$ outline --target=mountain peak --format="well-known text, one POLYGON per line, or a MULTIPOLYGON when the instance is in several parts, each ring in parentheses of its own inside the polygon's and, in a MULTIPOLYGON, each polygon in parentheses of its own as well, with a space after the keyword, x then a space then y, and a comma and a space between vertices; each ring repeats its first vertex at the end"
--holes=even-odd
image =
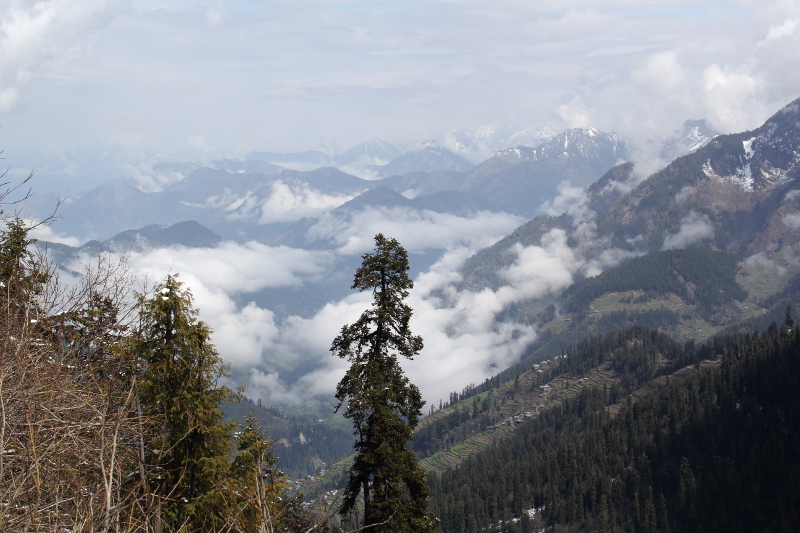
POLYGON ((406 174, 412 172, 433 172, 440 171, 463 172, 470 170, 475 166, 463 157, 454 153, 447 149, 435 144, 430 144, 419 150, 401 155, 393 159, 379 171, 383 177, 406 174))
POLYGON ((340 211, 351 212, 368 207, 406 207, 411 205, 411 202, 401 194, 387 187, 381 186, 367 191, 340 206, 335 210, 340 211))

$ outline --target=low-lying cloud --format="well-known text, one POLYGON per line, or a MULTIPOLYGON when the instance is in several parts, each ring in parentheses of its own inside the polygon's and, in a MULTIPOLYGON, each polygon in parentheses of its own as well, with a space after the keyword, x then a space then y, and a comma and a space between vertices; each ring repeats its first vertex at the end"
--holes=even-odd
POLYGON ((714 236, 714 227, 707 215, 691 211, 688 215, 683 218, 681 224, 680 228, 677 233, 667 236, 664 241, 662 248, 664 250, 685 248, 714 236))
POLYGON ((304 185, 291 185, 279 180, 272 183, 271 193, 260 207, 261 215, 258 220, 258 224, 265 224, 273 222, 294 221, 304 217, 311 217, 339 206, 355 197, 357 195, 328 195, 304 185))
POLYGON ((227 220, 249 221, 258 224, 267 224, 277 222, 293 222, 305 217, 315 217, 337 207, 354 198, 358 194, 326 194, 303 183, 287 183, 282 180, 274 180, 266 187, 239 193, 226 188, 222 193, 209 196, 204 202, 197 204, 186 204, 191 206, 225 210, 227 220))
MULTIPOLYGON (((310 251, 286 247, 271 247, 253 242, 241 244, 226 242, 215 248, 165 248, 131 252, 127 262, 135 275, 156 282, 169 273, 177 273, 191 291, 201 316, 214 330, 213 340, 223 358, 241 368, 249 368, 249 395, 273 402, 301 404, 314 399, 331 397, 349 363, 332 357, 328 347, 343 325, 353 322, 371 303, 371 293, 354 293, 343 299, 328 303, 310 317, 290 316, 279 320, 273 311, 248 300, 265 288, 296 287, 319 280, 344 255, 358 255, 373 248, 375 232, 396 233, 410 251, 442 250, 441 257, 432 267, 419 275, 409 301, 414 309, 413 330, 425 338, 426 347, 416 360, 404 363, 410 377, 430 400, 435 401, 471 382, 479 382, 516 361, 528 343, 536 337, 532 327, 518 324, 497 324, 496 317, 515 297, 512 290, 469 292, 457 292, 452 285, 459 280, 458 267, 467 257, 509 233, 521 220, 505 214, 480 213, 464 218, 430 212, 418 214, 405 210, 390 211, 384 225, 379 222, 382 212, 368 209, 358 215, 336 251, 310 251), (297 378, 298 365, 307 370, 297 378)), ((535 292, 520 266, 509 275, 529 294, 535 292)), ((536 261, 542 260, 530 251, 522 251, 523 256, 536 261)), ((545 271, 531 264, 531 272, 545 271)), ((554 270, 555 264, 548 264, 547 271, 554 270)))
POLYGON ((192 292, 201 317, 214 329, 213 340, 222 356, 247 374, 248 395, 270 403, 299 404, 331 398, 349 363, 332 356, 328 348, 343 326, 354 322, 371 304, 371 292, 356 293, 328 303, 309 316, 277 316, 273 309, 261 307, 255 301, 259 291, 278 288, 302 288, 306 284, 334 278, 348 284, 353 272, 341 272, 327 278, 345 263, 341 256, 355 257, 374 248, 374 235, 379 231, 396 238, 411 252, 440 253, 437 261, 417 275, 408 302, 413 309, 412 331, 424 338, 425 348, 414 360, 401 363, 412 382, 419 386, 426 401, 437 402, 471 383, 477 384, 518 361, 537 334, 534 325, 499 318, 510 305, 555 294, 572 283, 577 276, 592 275, 630 256, 613 249, 592 255, 587 252, 598 243, 592 240, 592 220, 577 223, 587 241, 570 248, 565 230, 553 229, 544 235, 539 245, 513 247, 514 261, 500 274, 506 283, 497 289, 459 290, 460 267, 467 258, 511 232, 521 221, 503 213, 477 213, 470 217, 397 209, 366 208, 345 221, 330 217, 316 227, 317 235, 333 239, 339 248, 315 251, 285 247, 272 247, 253 242, 241 243, 225 242, 216 248, 167 248, 130 252, 127 262, 135 275, 156 282, 169 273, 178 273, 192 292))
POLYGON ((195 277, 205 285, 228 294, 251 293, 270 287, 297 286, 310 279, 317 279, 331 264, 333 257, 329 252, 308 251, 284 246, 272 247, 253 241, 242 244, 227 241, 215 248, 160 248, 131 254, 130 262, 138 271, 151 273, 157 277, 163 277, 169 272, 180 272, 195 277))
POLYGON ((524 222, 524 218, 509 214, 484 211, 468 217, 424 210, 420 211, 407 208, 390 208, 370 206, 349 216, 331 213, 322 216, 309 231, 311 239, 330 240, 336 245, 341 255, 359 255, 371 249, 374 243, 373 237, 379 232, 397 239, 410 253, 433 249, 444 249, 457 244, 479 249, 489 245, 524 222))

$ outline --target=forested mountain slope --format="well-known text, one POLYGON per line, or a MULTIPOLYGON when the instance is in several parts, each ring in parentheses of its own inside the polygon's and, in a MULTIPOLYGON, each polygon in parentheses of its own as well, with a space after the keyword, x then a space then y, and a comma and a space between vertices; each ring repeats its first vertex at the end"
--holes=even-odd
POLYGON ((741 320, 755 320, 772 305, 765 300, 784 287, 798 270, 796 256, 800 248, 800 180, 800 99, 786 106, 753 132, 719 136, 638 184, 634 165, 625 164, 612 168, 560 217, 540 216, 517 228, 511 235, 474 255, 461 268, 461 289, 497 291, 508 284, 512 269, 537 269, 537 264, 524 264, 525 253, 571 255, 572 285, 512 303, 504 312, 504 319, 536 325, 539 336, 527 355, 534 358, 544 357, 588 335, 637 324, 660 328, 681 340, 703 339, 741 320), (686 255, 676 269, 674 254, 686 255), (551 243, 564 241, 557 250, 551 243))
POLYGON ((752 337, 740 334, 721 338, 700 350, 696 356, 720 357, 721 365, 708 365, 681 378, 674 377, 655 394, 633 397, 612 411, 608 388, 587 387, 517 430, 512 437, 496 443, 482 454, 468 458, 460 468, 433 478, 433 505, 446 532, 472 531, 488 528, 505 531, 533 531, 545 526, 560 531, 793 531, 800 527, 800 440, 795 429, 800 423, 800 332, 791 326, 752 337))

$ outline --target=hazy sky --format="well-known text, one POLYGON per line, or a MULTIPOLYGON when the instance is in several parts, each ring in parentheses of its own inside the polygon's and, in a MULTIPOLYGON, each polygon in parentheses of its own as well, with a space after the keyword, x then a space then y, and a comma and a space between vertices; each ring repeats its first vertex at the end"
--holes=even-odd
POLYGON ((630 136, 653 136, 676 129, 687 118, 707 118, 721 132, 753 128, 800 93, 800 5, 799 1, 519 0, 361 1, 303 0, 0 0, 0 147, 13 165, 14 154, 108 146, 184 159, 240 157, 252 150, 344 149, 377 136, 394 143, 431 138, 450 129, 465 129, 487 124, 563 128, 589 125, 630 136))

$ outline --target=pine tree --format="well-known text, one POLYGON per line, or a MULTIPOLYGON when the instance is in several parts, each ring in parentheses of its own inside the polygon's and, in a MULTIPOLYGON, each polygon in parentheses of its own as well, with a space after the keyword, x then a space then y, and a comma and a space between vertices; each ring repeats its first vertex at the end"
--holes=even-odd
POLYGON ((197 312, 193 306, 190 291, 182 289, 175 276, 168 276, 149 299, 142 299, 140 340, 136 346, 144 367, 140 383, 140 396, 144 413, 156 420, 156 428, 148 452, 148 462, 153 468, 150 477, 152 491, 161 498, 161 519, 167 530, 209 530, 209 521, 214 521, 213 512, 204 503, 204 497, 211 495, 224 481, 229 468, 228 461, 233 445, 233 425, 222 421, 221 404, 234 396, 230 388, 218 384, 219 379, 226 374, 227 369, 210 341, 210 327, 196 319, 197 312))
POLYGON ((409 382, 398 362, 398 356, 412 358, 424 347, 421 337, 412 335, 408 325, 413 311, 404 301, 413 285, 407 273, 409 268, 406 250, 396 241, 379 234, 375 236, 376 252, 364 254, 361 267, 356 270, 352 289, 373 290, 373 306, 362 314, 357 322, 343 327, 339 336, 333 341, 331 350, 335 355, 351 362, 350 368, 337 387, 337 410, 346 404, 344 416, 353 422, 356 436, 354 464, 351 468, 340 512, 345 515, 354 511, 360 495, 363 499, 363 524, 373 532, 425 532, 434 530, 434 517, 428 510, 429 490, 425 472, 419 467, 415 456, 405 445, 411 439, 424 403, 418 388, 409 382))

